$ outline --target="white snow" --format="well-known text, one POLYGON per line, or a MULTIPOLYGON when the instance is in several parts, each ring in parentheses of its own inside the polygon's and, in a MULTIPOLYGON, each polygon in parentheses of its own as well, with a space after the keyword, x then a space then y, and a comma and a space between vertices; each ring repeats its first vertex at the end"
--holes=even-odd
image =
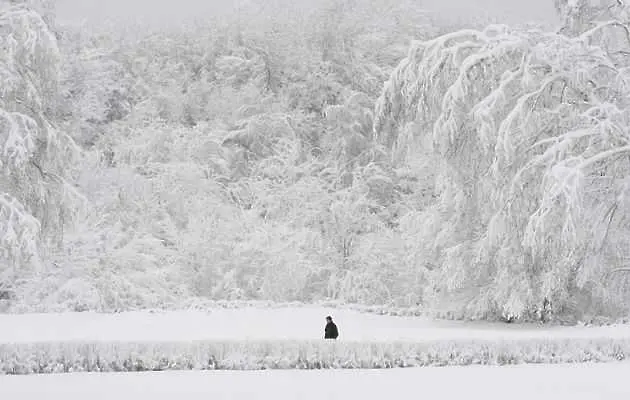
POLYGON ((238 309, 215 309, 211 311, 133 312, 111 314, 85 313, 43 314, 0 314, 0 343, 28 343, 62 341, 122 341, 137 342, 211 340, 245 341, 250 340, 316 340, 322 338, 326 315, 332 315, 340 329, 340 340, 347 341, 375 342, 442 340, 499 340, 585 338, 630 338, 630 325, 622 325, 599 327, 550 327, 538 325, 522 325, 498 323, 479 323, 448 321, 439 321, 418 317, 398 317, 361 313, 357 311, 314 307, 260 308, 249 307, 238 309))
MULTIPOLYGON (((98 0, 57 0, 57 10, 61 18, 65 20, 86 20, 89 24, 102 23, 103 19, 129 19, 147 21, 158 23, 176 23, 201 16, 216 15, 231 9, 237 4, 244 4, 248 2, 242 1, 227 2, 223 0, 180 0, 176 2, 157 2, 153 0, 110 0, 106 2, 98 0)), ((425 0, 421 3, 428 11, 459 18, 467 18, 483 16, 488 16, 512 22, 526 22, 530 21, 545 22, 556 22, 556 18, 552 0, 531 0, 525 3, 518 0, 477 0, 473 2, 466 0, 425 0)), ((310 6, 326 2, 301 1, 300 6, 306 9, 310 6)))
POLYGON ((101 399, 135 400, 139 399, 168 400, 179 398, 183 400, 232 399, 271 399, 332 400, 410 398, 450 399, 519 400, 561 400, 630 399, 630 385, 625 384, 630 372, 630 363, 615 364, 539 365, 504 367, 462 367, 377 370, 261 371, 237 372, 220 371, 204 372, 176 372, 109 374, 79 374, 12 376, 0 376, 0 398, 25 400, 56 399, 68 400, 101 399))

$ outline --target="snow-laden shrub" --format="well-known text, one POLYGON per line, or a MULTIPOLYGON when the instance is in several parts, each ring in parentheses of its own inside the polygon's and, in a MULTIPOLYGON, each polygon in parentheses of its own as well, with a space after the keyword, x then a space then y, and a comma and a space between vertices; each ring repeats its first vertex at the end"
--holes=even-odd
POLYGON ((72 342, 0 344, 0 374, 14 374, 18 375, 78 372, 126 372, 180 370, 255 370, 278 369, 369 369, 441 366, 542 364, 597 362, 612 362, 625 360, 630 353, 630 340, 602 338, 598 339, 559 340, 479 341, 395 342, 391 343, 373 342, 275 341, 235 341, 164 343, 87 342, 72 342))

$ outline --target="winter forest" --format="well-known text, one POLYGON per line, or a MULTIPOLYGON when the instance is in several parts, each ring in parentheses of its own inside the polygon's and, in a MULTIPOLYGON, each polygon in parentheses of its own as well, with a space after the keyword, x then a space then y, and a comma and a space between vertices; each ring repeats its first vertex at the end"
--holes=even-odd
POLYGON ((559 25, 517 24, 491 20, 453 21, 425 11, 415 0, 318 0, 305 9, 290 1, 243 0, 228 11, 169 29, 102 27, 58 22, 53 0, 0 1, 0 312, 119 311, 156 308, 171 309, 212 301, 327 302, 406 309, 441 318, 522 321, 619 318, 630 313, 630 6, 619 0, 554 0, 559 25))

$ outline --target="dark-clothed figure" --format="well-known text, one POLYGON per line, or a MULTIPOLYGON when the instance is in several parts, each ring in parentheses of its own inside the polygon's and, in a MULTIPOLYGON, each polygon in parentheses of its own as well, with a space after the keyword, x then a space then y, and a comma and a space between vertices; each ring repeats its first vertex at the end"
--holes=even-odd
POLYGON ((339 336, 338 329, 336 325, 332 320, 332 316, 327 316, 326 319, 327 323, 325 327, 325 339, 335 339, 339 336))

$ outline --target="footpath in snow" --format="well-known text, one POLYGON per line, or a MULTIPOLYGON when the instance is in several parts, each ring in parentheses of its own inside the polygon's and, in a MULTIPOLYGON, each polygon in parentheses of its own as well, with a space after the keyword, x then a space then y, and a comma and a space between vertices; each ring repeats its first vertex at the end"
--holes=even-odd
POLYGON ((497 323, 477 323, 453 321, 438 321, 421 317, 404 317, 376 315, 349 310, 339 310, 315 307, 291 308, 249 308, 236 309, 216 309, 208 311, 146 312, 133 312, 110 314, 85 313, 43 314, 0 314, 0 343, 20 343, 86 341, 147 342, 214 341, 273 341, 318 340, 322 338, 326 315, 332 315, 340 330, 340 340, 346 342, 390 342, 399 341, 414 342, 442 340, 484 340, 557 339, 630 338, 630 325, 623 325, 599 327, 550 327, 533 324, 529 325, 497 323))
POLYGON ((170 372, 131 374, 76 374, 25 376, 0 376, 0 398, 27 400, 111 400, 135 400, 139 399, 162 400, 182 399, 191 400, 223 399, 242 400, 259 399, 346 400, 350 399, 377 400, 396 398, 425 398, 449 400, 481 399, 486 400, 591 400, 596 399, 619 400, 630 398, 630 386, 626 384, 630 371, 630 363, 607 364, 537 365, 501 367, 457 367, 412 369, 347 371, 339 370, 302 371, 240 371, 170 372))
POLYGON ((297 308, 263 308, 215 309, 210 311, 142 312, 111 314, 81 313, 13 315, 0 315, 0 374, 24 374, 70 372, 101 372, 191 370, 323 369, 362 369, 424 366, 493 365, 532 363, 564 363, 620 361, 630 357, 630 325, 599 327, 545 327, 538 325, 517 325, 439 321, 416 317, 396 317, 314 307, 297 308), (331 314, 340 328, 340 340, 333 342, 323 340, 324 316, 331 314))

